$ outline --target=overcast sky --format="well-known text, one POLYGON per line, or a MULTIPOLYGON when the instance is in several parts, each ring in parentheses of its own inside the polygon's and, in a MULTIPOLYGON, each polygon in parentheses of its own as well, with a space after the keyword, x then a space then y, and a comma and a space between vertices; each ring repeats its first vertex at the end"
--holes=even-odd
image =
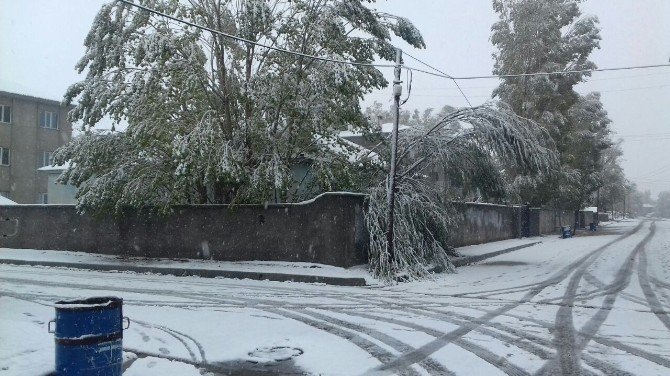
MULTIPOLYGON (((80 79, 73 67, 84 52, 83 41, 102 0, 0 0, 0 90, 16 92, 60 100, 69 85, 80 79)), ((616 137, 623 138, 624 160, 623 165, 629 179, 637 183, 641 189, 650 189, 654 195, 670 187, 670 67, 645 70, 595 73, 589 82, 578 87, 579 92, 600 91, 616 137)), ((493 62, 491 56, 494 50, 489 40, 491 24, 498 19, 492 9, 490 0, 380 0, 377 5, 379 9, 410 18, 423 34, 428 47, 423 51, 401 46, 413 55, 434 65, 454 76, 486 75, 491 73, 493 62)), ((591 58, 600 68, 667 63, 670 58, 670 0, 587 0, 582 5, 584 15, 596 15, 600 20, 602 40, 600 49, 591 58)), ((411 99, 404 107, 410 109, 439 108, 446 104, 461 106, 467 104, 450 81, 420 74, 415 74, 411 99)), ((462 82, 462 87, 474 105, 487 101, 498 81, 489 79, 462 82)), ((370 94, 365 102, 366 106, 376 100, 390 106, 390 91, 370 94)), ((385 75, 390 79, 393 72, 386 70, 385 75)), ((419 65, 408 60, 407 65, 419 65)))

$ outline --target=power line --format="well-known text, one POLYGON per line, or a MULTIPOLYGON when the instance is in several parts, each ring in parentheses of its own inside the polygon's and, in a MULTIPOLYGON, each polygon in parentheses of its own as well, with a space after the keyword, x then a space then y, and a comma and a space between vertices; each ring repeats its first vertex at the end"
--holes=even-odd
POLYGON ((395 68, 395 65, 389 64, 380 64, 368 62, 359 62, 328 58, 289 50, 274 46, 264 44, 231 34, 223 32, 185 20, 181 19, 159 11, 133 2, 129 0, 116 0, 126 4, 149 12, 183 24, 223 36, 227 38, 280 52, 321 61, 360 66, 387 68, 395 68))
MULTIPOLYGON (((382 68, 396 68, 391 64, 380 64, 368 62, 360 62, 329 58, 293 51, 278 47, 264 44, 231 34, 223 32, 201 25, 175 17, 148 7, 135 3, 129 0, 116 0, 123 3, 149 12, 183 24, 223 36, 227 38, 280 52, 308 58, 321 61, 358 66, 362 66, 382 68)), ((471 106, 469 99, 456 80, 465 80, 538 76, 569 74, 580 73, 612 71, 644 69, 663 67, 670 67, 670 64, 664 64, 593 69, 585 70, 575 70, 548 72, 525 73, 519 74, 468 76, 458 77, 452 76, 425 62, 409 54, 404 53, 409 57, 435 71, 433 72, 403 65, 401 66, 406 69, 448 79, 454 82, 466 101, 471 106)))
MULTIPOLYGON (((663 88, 670 87, 670 84, 664 85, 641 87, 627 88, 620 89, 606 90, 594 90, 594 92, 603 93, 608 93, 623 92, 640 90, 653 89, 658 89, 663 88)), ((462 95, 452 95, 430 94, 414 94, 415 96, 420 97, 427 97, 450 98, 458 98, 462 95)), ((468 96, 471 98, 491 98, 491 95, 475 95, 473 96, 468 96)), ((417 89, 421 91, 429 89, 427 89, 417 89)))
POLYGON ((601 72, 644 69, 664 67, 670 67, 670 64, 656 64, 652 65, 631 66, 608 68, 601 68, 581 70, 553 71, 555 72, 542 72, 530 73, 514 74, 496 75, 480 76, 450 77, 451 79, 458 80, 468 80, 492 78, 510 78, 517 77, 540 76, 557 75, 581 73, 601 72))
MULTIPOLYGON (((446 74, 446 73, 423 61, 415 57, 408 53, 405 53, 405 55, 426 66, 442 74, 450 77, 450 75, 446 74)), ((461 88, 457 81, 452 78, 452 80, 460 92, 463 97, 466 101, 471 108, 473 106, 467 96, 461 88)))
MULTIPOLYGON (((587 85, 592 83, 595 81, 610 80, 641 77, 656 76, 666 74, 670 74, 670 71, 660 74, 640 75, 624 76, 605 78, 598 79, 594 78, 589 78, 589 81, 582 82, 578 85, 587 85)), ((492 86, 462 86, 463 89, 474 90, 492 90, 498 87, 496 84, 492 86)), ((423 88, 420 90, 428 91, 451 90, 456 90, 456 87, 429 87, 427 88, 423 88)), ((640 89, 649 88, 660 88, 670 86, 670 84, 664 84, 664 85, 645 87, 640 89)), ((627 90, 632 90, 637 88, 623 88, 627 90)), ((576 88, 587 89, 581 86, 579 86, 576 88)))
POLYGON ((661 132, 659 133, 647 133, 627 134, 616 134, 617 137, 647 137, 666 136, 670 136, 670 132, 661 132))
POLYGON ((542 72, 513 74, 494 75, 464 76, 458 77, 449 75, 442 72, 438 73, 428 71, 410 67, 403 66, 407 69, 412 69, 418 72, 424 73, 438 77, 454 80, 467 80, 503 78, 538 76, 544 76, 557 75, 581 73, 604 72, 611 71, 634 70, 655 68, 664 67, 670 67, 670 64, 657 64, 653 65, 630 66, 609 68, 602 68, 579 70, 568 70, 562 71, 542 72))

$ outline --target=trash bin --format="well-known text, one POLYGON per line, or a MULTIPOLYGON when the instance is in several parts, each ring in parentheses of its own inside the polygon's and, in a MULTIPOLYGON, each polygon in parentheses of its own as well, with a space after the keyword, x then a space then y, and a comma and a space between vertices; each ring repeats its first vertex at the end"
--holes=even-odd
POLYGON ((122 372, 122 345, 123 329, 128 327, 130 322, 128 318, 122 316, 122 299, 115 297, 94 297, 85 299, 55 302, 56 318, 48 323, 48 331, 55 334, 55 370, 57 375, 80 376, 86 375, 105 376, 120 376, 122 372), (128 322, 125 328, 123 326, 124 321, 128 322), (53 330, 51 323, 56 323, 53 330))
POLYGON ((564 226, 561 228, 562 232, 562 238, 571 238, 573 235, 571 226, 564 226))

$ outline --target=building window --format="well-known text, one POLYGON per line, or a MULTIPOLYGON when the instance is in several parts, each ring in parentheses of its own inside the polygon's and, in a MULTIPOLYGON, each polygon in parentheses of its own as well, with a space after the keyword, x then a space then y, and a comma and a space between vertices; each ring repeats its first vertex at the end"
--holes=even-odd
POLYGON ((0 122, 3 123, 11 123, 11 108, 12 107, 3 105, 1 106, 0 107, 0 122))
POLYGON ((52 166, 53 164, 53 152, 43 152, 39 157, 39 167, 52 166))
POLYGON ((38 193, 37 202, 39 204, 48 204, 48 194, 46 193, 40 193, 39 195, 38 193))
POLYGON ((40 126, 44 128, 53 129, 58 129, 58 112, 44 111, 41 116, 40 119, 40 126))
POLYGON ((7 148, 0 147, 0 165, 2 165, 9 166, 10 164, 10 150, 11 149, 7 148))

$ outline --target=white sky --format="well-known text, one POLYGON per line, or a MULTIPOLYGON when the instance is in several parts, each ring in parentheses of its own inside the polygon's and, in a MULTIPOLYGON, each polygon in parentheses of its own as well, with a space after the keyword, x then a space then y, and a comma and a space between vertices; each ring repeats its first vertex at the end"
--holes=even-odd
MULTIPOLYGON (((67 87, 81 78, 74 70, 74 66, 84 52, 83 40, 103 0, 0 0, 0 90, 16 92, 60 100, 67 87)), ((658 68, 649 70, 595 73, 590 82, 579 87, 582 92, 598 90, 613 122, 612 128, 624 141, 624 168, 628 177, 642 189, 650 189, 654 197, 659 191, 670 190, 670 152, 667 148, 670 141, 670 68, 658 68)), ((377 8, 410 18, 422 32, 428 49, 417 51, 401 46, 413 55, 434 65, 454 76, 485 75, 491 73, 493 48, 489 40, 491 24, 497 19, 489 0, 382 0, 377 2, 377 8)), ((601 48, 591 58, 601 68, 667 63, 670 57, 670 0, 588 0, 582 5, 583 13, 597 15, 601 22, 601 48)), ((464 106, 465 102, 450 81, 421 74, 414 74, 412 97, 404 108, 441 107, 446 104, 464 106)), ((497 82, 491 79, 461 82, 462 87, 474 105, 487 100, 497 82)), ((376 100, 390 105, 390 89, 385 92, 373 93, 366 98, 365 106, 376 100)), ((390 79, 393 73, 388 70, 384 73, 390 79)), ((407 65, 419 66, 408 59, 407 65)))

